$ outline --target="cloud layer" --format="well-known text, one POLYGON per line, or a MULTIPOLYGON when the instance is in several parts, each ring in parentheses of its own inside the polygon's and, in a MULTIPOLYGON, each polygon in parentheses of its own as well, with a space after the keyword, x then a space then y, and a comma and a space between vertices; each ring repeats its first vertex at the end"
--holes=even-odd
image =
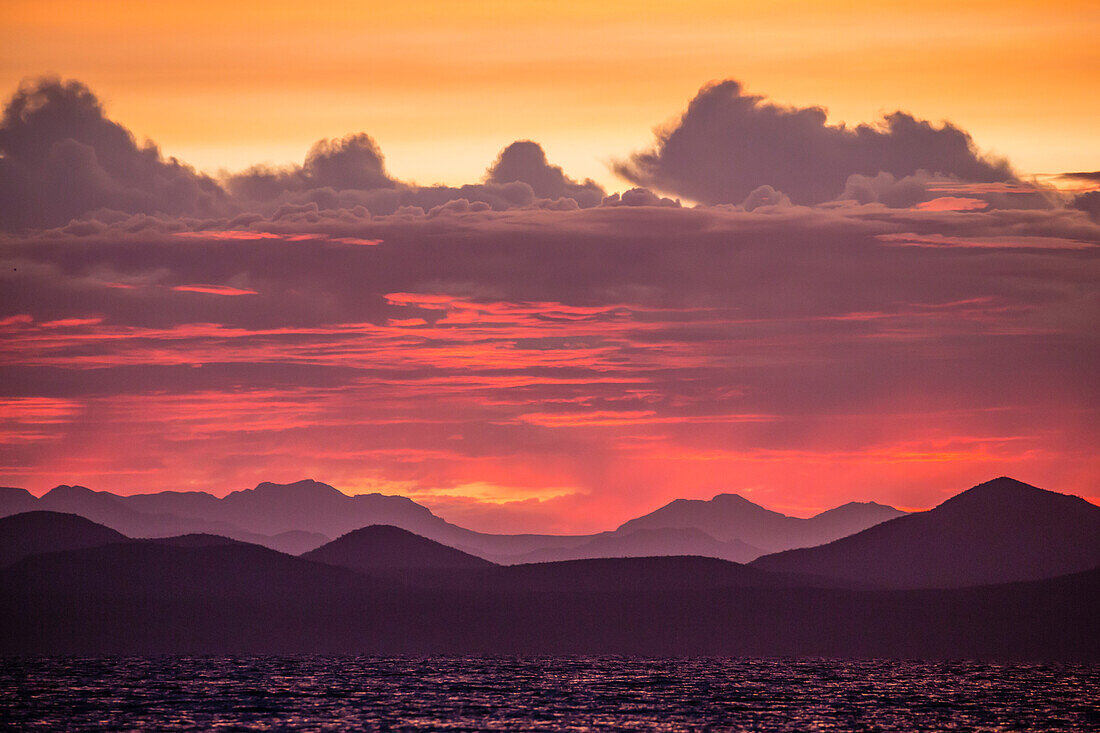
MULTIPOLYGON (((463 187, 418 187, 390 177, 377 146, 364 134, 317 145, 300 167, 240 173, 222 186, 135 144, 79 85, 60 84, 18 94, 3 125, 4 185, 49 199, 45 164, 72 144, 90 148, 110 190, 140 190, 141 179, 189 181, 210 196, 142 204, 94 199, 79 217, 53 210, 50 229, 0 233, 0 484, 43 490, 61 482, 125 491, 197 488, 219 492, 311 476, 348 490, 412 495, 457 521, 496 531, 589 531, 605 529, 673 498, 737 491, 774 508, 806 513, 854 499, 923 507, 993 475, 1009 474, 1042 486, 1098 497, 1100 396, 1093 366, 1100 358, 1100 227, 1078 208, 1033 205, 1040 193, 1017 181, 970 182, 927 173, 849 173, 826 205, 799 205, 794 188, 760 182, 733 205, 687 207, 643 188, 605 196, 593 183, 573 181, 529 141, 507 146, 482 182, 463 187), (16 162, 33 171, 9 176, 16 162)), ((83 167, 63 168, 81 187, 83 167)))

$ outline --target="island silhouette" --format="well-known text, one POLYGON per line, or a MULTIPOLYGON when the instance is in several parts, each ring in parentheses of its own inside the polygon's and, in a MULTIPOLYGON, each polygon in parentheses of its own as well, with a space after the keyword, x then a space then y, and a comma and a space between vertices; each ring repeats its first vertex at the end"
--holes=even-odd
POLYGON ((1085 501, 1001 478, 968 490, 929 511, 898 517, 824 546, 766 556, 748 565, 698 556, 618 557, 500 565, 391 525, 368 525, 300 556, 218 535, 191 534, 162 538, 132 538, 77 515, 37 510, 0 518, 0 654, 290 653, 771 655, 865 657, 978 658, 1004 660, 1100 660, 1100 623, 1095 612, 1100 595, 1100 510, 1085 501))

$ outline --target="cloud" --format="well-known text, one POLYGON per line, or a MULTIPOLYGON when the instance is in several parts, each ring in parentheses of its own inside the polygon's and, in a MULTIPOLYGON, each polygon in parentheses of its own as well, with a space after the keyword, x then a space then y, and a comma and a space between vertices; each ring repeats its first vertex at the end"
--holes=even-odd
POLYGON ((130 131, 105 117, 101 105, 89 89, 79 82, 46 77, 23 83, 5 107, 0 129, 0 219, 5 229, 59 226, 84 213, 103 207, 134 213, 157 213, 202 216, 224 211, 227 195, 215 181, 172 158, 164 159, 155 144, 148 142, 139 147, 130 131))
POLYGON ((579 183, 565 175, 560 167, 549 164, 544 151, 538 143, 525 140, 513 142, 501 151, 496 161, 487 172, 486 182, 500 184, 518 181, 529 184, 535 196, 551 200, 565 198, 573 199, 582 208, 598 205, 606 194, 600 186, 589 179, 579 183))
POLYGON ((621 193, 614 193, 602 199, 601 206, 608 207, 626 206, 630 207, 643 206, 653 206, 681 208, 680 201, 659 196, 646 188, 634 188, 621 193))
POLYGON ((236 195, 247 200, 264 201, 275 199, 288 192, 298 192, 325 189, 333 196, 344 189, 365 191, 394 189, 398 183, 386 173, 383 156, 375 141, 366 133, 359 133, 337 140, 320 140, 311 147, 302 166, 282 169, 259 166, 231 176, 227 180, 229 189, 236 195))
POLYGON ((1083 211, 1094 221, 1100 223, 1100 191, 1092 191, 1075 196, 1072 202, 1073 208, 1083 211))
POLYGON ((313 203, 321 209, 351 209, 360 205, 373 214, 390 215, 403 208, 417 207, 427 212, 453 211, 464 206, 486 207, 498 211, 524 207, 585 208, 599 204, 605 195, 603 189, 589 179, 581 184, 566 176, 559 167, 550 165, 539 144, 527 141, 513 143, 503 150, 483 182, 457 186, 422 186, 393 179, 386 173, 381 152, 370 137, 361 133, 338 141, 322 141, 314 146, 303 165, 283 169, 255 168, 230 176, 227 184, 233 193, 259 210, 265 210, 261 204, 299 205, 313 203))
POLYGON ((1006 161, 987 158, 978 153, 969 135, 947 122, 940 127, 900 111, 885 116, 878 124, 852 127, 827 124, 826 111, 819 107, 800 108, 777 106, 760 96, 744 94, 740 83, 729 80, 703 87, 677 123, 658 132, 656 146, 615 164, 614 171, 630 182, 709 204, 739 203, 764 184, 788 195, 794 203, 811 204, 832 200, 842 194, 851 175, 874 178, 882 172, 899 179, 924 171, 967 182, 1013 181, 1016 177, 1006 161))
POLYGON ((786 195, 779 191, 768 185, 762 185, 752 191, 742 204, 742 208, 751 212, 758 208, 766 206, 791 206, 790 200, 786 195))
MULTIPOLYGON (((89 227, 0 237, 0 397, 18 405, 64 403, 53 417, 0 420, 0 482, 42 488, 65 480, 125 491, 192 486, 223 491, 308 473, 347 490, 360 486, 440 498, 477 483, 518 498, 568 490, 571 497, 543 502, 545 527, 598 531, 677 496, 768 486, 758 499, 826 507, 841 498, 890 500, 891 486, 928 505, 928 486, 957 488, 998 473, 1021 473, 1044 485, 1095 495, 1096 379, 1100 228, 1076 210, 925 211, 868 205, 727 207, 607 206, 563 211, 531 208, 496 211, 467 202, 435 212, 382 216, 287 205, 279 216, 201 220, 111 215, 89 227), (873 495, 852 495, 857 486, 875 486, 873 495)), ((513 520, 472 499, 461 515, 502 531, 513 520)))
POLYGON ((0 229, 61 227, 76 219, 97 219, 138 214, 199 218, 224 217, 242 213, 275 218, 291 211, 285 207, 316 207, 317 211, 334 210, 390 215, 402 210, 448 211, 464 205, 498 210, 532 207, 563 209, 593 207, 602 201, 606 193, 592 181, 577 182, 549 163, 538 144, 521 140, 506 147, 483 181, 460 186, 422 186, 397 180, 387 172, 381 149, 365 132, 316 142, 301 164, 279 168, 260 166, 225 176, 224 185, 172 158, 165 159, 152 141, 139 146, 127 128, 107 118, 99 99, 82 83, 45 77, 23 83, 7 104, 0 130, 0 229))
POLYGON ((1065 180, 1090 182, 1095 183, 1100 183, 1100 171, 1093 171, 1091 172, 1069 172, 1061 174, 1058 177, 1065 180))

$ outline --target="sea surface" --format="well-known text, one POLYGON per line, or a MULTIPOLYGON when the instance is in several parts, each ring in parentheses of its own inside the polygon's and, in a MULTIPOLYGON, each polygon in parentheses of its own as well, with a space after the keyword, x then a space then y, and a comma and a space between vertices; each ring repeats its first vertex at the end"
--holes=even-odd
POLYGON ((0 658, 0 729, 29 730, 342 730, 350 728, 393 730, 624 730, 869 731, 1100 731, 1100 666, 953 662, 751 659, 667 659, 568 657, 555 658, 201 657, 158 657, 154 658, 0 658))

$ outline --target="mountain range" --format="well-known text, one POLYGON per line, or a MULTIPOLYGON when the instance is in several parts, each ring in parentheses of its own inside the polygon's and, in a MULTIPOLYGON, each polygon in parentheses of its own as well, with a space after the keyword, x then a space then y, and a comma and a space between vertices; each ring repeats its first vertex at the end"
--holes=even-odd
POLYGON ((205 534, 135 540, 77 515, 35 510, 0 519, 0 654, 325 653, 412 654, 687 654, 1021 659, 1100 662, 1100 516, 1089 502, 1001 478, 973 488, 928 511, 899 517, 819 547, 770 554, 747 565, 714 558, 686 556, 606 558, 500 565, 391 525, 363 526, 298 557, 234 539, 205 534))
POLYGON ((406 497, 371 494, 349 496, 326 484, 307 479, 289 484, 266 483, 218 498, 204 492, 169 491, 123 496, 78 486, 58 485, 39 498, 22 489, 0 488, 0 517, 35 509, 77 514, 132 537, 158 537, 202 533, 219 535, 297 555, 321 546, 331 539, 375 523, 395 526, 496 563, 509 564, 603 557, 630 557, 668 555, 698 555, 745 563, 766 553, 828 542, 904 514, 895 508, 872 503, 850 503, 804 520, 770 511, 734 494, 721 494, 708 501, 678 500, 605 533, 569 536, 532 534, 496 535, 473 531, 448 522, 406 497))

